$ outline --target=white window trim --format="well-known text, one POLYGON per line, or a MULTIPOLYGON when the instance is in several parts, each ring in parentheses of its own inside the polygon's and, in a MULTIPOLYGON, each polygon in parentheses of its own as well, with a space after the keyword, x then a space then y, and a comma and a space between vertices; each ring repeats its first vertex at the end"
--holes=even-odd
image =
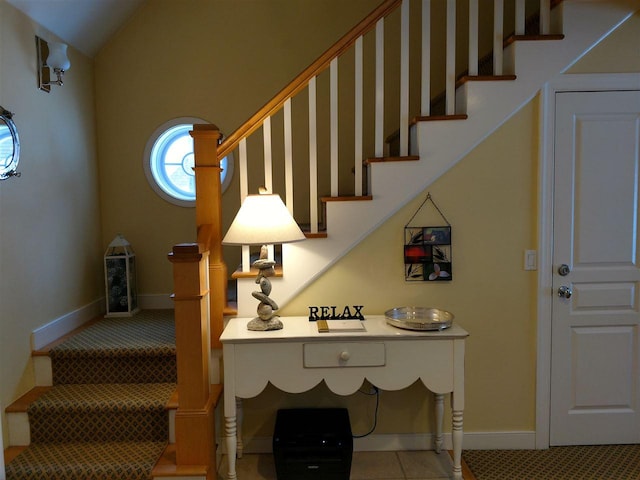
MULTIPOLYGON (((148 182, 150 186, 156 194, 168 202, 175 205, 183 207, 195 207, 195 200, 186 200, 177 198, 167 193, 157 182, 152 172, 152 164, 151 154, 155 143, 162 134, 169 129, 175 126, 185 124, 212 124, 204 119, 196 117, 179 117, 167 121, 157 127, 149 137, 144 149, 143 158, 143 168, 148 182)), ((227 154, 227 169, 225 178, 222 184, 222 192, 224 192, 232 180, 234 163, 233 153, 227 154)))

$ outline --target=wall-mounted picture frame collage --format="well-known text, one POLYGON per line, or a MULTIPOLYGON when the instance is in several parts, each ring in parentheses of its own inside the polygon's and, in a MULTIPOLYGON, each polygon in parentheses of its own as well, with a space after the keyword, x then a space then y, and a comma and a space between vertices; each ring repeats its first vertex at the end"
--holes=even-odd
POLYGON ((430 193, 404 228, 404 250, 405 280, 410 282, 423 281, 449 281, 453 280, 452 271, 452 228, 440 210, 433 201, 430 193), (445 221, 446 225, 424 226, 410 226, 411 222, 427 201, 430 201, 445 221))

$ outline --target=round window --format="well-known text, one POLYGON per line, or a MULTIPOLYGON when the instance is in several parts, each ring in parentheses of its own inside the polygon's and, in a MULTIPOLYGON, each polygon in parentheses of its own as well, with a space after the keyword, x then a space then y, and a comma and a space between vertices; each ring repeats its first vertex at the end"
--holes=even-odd
POLYGON ((12 119, 13 114, 0 106, 0 181, 15 176, 20 176, 20 173, 16 171, 19 160, 20 146, 17 129, 12 119))
MULTIPOLYGON (((201 119, 190 117, 184 117, 169 121, 159 127, 152 135, 146 145, 144 159, 145 173, 150 184, 156 193, 166 200, 177 205, 191 207, 195 205, 195 183, 193 141, 189 133, 195 124, 209 123, 201 119)), ((221 160, 221 176, 222 192, 227 188, 232 176, 233 162, 231 154, 221 160)))

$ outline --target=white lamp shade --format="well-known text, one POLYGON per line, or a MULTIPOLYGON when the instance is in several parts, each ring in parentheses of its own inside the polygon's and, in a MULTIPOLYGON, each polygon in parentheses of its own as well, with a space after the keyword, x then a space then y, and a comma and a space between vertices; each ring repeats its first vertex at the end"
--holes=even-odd
POLYGON ((70 62, 67 56, 67 45, 63 43, 53 42, 48 43, 49 54, 46 61, 47 66, 53 69, 58 69, 66 71, 70 68, 70 62))
POLYGON ((279 195, 275 194, 247 195, 222 242, 228 245, 259 245, 287 243, 300 241, 306 238, 282 201, 279 195))

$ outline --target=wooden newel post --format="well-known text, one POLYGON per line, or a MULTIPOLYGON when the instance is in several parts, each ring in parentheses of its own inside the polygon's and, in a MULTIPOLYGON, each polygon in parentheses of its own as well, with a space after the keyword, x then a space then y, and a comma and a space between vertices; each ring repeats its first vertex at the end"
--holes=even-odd
POLYGON ((196 209, 197 241, 205 246, 209 251, 210 313, 211 319, 211 345, 215 348, 222 348, 219 339, 223 329, 224 311, 227 300, 227 268, 223 260, 222 249, 222 188, 220 180, 221 167, 217 155, 218 144, 221 136, 219 129, 214 125, 206 124, 195 125, 190 133, 194 142, 195 171, 196 183, 196 209))
POLYGON ((178 407, 175 420, 176 438, 176 463, 178 467, 188 465, 207 467, 207 479, 216 479, 215 450, 214 410, 219 394, 219 386, 210 385, 209 371, 210 347, 210 332, 208 312, 209 302, 208 264, 209 254, 205 246, 197 243, 175 245, 168 258, 173 263, 174 294, 173 295, 175 314, 177 361, 178 395, 178 407))

